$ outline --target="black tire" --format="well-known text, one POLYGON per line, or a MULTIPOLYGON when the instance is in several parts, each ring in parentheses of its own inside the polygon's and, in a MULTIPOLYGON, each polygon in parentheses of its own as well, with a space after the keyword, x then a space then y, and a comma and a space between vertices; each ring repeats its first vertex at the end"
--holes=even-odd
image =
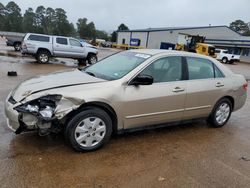
MULTIPOLYGON (((110 138, 112 133, 112 121, 109 115, 104 111, 98 108, 89 108, 87 109, 82 111, 77 114, 67 123, 64 134, 65 138, 65 139, 71 146, 75 151, 84 152, 88 151, 92 151, 96 150, 100 148, 109 141, 110 138), (76 135, 75 131, 79 123, 85 119, 91 117, 96 117, 100 119, 104 122, 104 126, 106 127, 106 132, 104 136, 100 142, 93 146, 89 146, 89 147, 81 145, 76 141, 76 135)), ((90 133, 86 133, 85 131, 85 134, 91 134, 94 132, 90 133)), ((95 129, 91 130, 94 131, 94 130, 95 129)))
POLYGON ((78 65, 85 66, 86 66, 86 59, 78 59, 78 65))
POLYGON ((217 102, 211 114, 208 119, 209 124, 213 127, 215 128, 219 128, 223 126, 227 123, 230 118, 232 111, 232 102, 227 98, 223 98, 217 102), (223 104, 224 104, 228 105, 229 109, 229 113, 226 119, 226 117, 225 116, 225 121, 221 122, 220 123, 217 119, 217 112, 219 109, 223 104))
POLYGON ((14 47, 15 51, 20 51, 21 49, 21 43, 18 43, 18 42, 14 44, 14 47))
POLYGON ((87 58, 88 64, 93 64, 97 62, 98 60, 96 54, 89 54, 87 58))
POLYGON ((226 64, 227 62, 228 64, 228 58, 227 57, 223 57, 222 60, 222 62, 226 64))
POLYGON ((44 50, 40 50, 37 54, 37 61, 40 63, 48 63, 50 59, 50 53, 48 51, 44 50))

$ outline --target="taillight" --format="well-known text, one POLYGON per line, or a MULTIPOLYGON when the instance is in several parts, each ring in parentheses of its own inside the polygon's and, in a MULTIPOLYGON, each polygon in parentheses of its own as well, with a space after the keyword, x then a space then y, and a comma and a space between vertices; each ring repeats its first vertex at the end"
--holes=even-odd
POLYGON ((23 49, 27 48, 26 44, 23 42, 22 45, 22 49, 23 49))
POLYGON ((248 83, 244 83, 246 84, 243 84, 243 88, 246 89, 247 89, 248 85, 248 83))

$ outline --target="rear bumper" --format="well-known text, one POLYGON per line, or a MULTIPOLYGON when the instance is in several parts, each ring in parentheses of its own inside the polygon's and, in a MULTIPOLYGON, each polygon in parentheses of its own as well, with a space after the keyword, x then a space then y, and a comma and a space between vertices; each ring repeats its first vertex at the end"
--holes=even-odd
POLYGON ((242 95, 237 96, 235 101, 234 108, 233 110, 236 111, 243 107, 246 102, 247 97, 247 93, 246 92, 242 95))

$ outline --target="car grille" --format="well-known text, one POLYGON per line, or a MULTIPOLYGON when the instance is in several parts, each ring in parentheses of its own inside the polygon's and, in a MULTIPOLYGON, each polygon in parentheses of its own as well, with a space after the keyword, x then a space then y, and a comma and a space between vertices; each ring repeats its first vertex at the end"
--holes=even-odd
POLYGON ((17 103, 11 95, 8 100, 8 102, 10 102, 12 104, 16 104, 17 103))

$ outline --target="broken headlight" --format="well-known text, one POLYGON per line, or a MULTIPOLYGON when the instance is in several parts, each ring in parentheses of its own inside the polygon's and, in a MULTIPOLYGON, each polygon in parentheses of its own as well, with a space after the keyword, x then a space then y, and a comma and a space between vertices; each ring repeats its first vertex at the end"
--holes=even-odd
POLYGON ((14 109, 18 111, 19 112, 30 113, 37 116, 41 117, 45 119, 49 119, 53 117, 55 108, 56 108, 57 104, 57 102, 61 100, 62 96, 60 95, 47 95, 29 102, 25 104, 19 106, 14 109))

